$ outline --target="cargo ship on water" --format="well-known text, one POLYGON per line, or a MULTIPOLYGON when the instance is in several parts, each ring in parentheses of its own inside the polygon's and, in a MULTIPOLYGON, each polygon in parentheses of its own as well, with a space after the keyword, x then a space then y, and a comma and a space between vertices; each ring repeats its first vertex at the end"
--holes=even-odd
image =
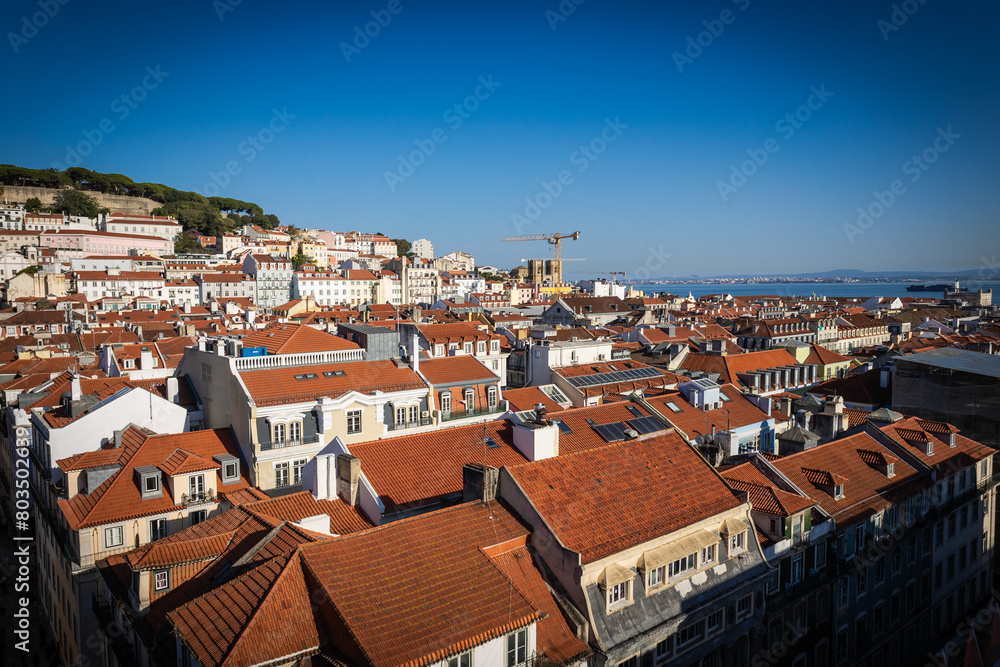
POLYGON ((959 287, 958 281, 956 281, 952 284, 947 283, 933 284, 924 284, 920 285, 914 284, 909 285, 906 289, 907 292, 943 292, 946 290, 951 290, 958 291, 959 287))

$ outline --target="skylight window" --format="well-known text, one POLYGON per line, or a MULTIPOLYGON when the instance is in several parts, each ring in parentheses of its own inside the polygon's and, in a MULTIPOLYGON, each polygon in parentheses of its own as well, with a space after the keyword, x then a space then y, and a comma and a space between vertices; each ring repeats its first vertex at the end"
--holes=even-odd
POLYGON ((679 413, 683 411, 673 402, 667 402, 666 405, 673 413, 679 413))
POLYGON ((337 370, 333 371, 327 371, 323 372, 324 377, 339 377, 345 375, 345 371, 341 370, 337 370))
POLYGON ((495 449, 499 447, 498 443, 494 440, 491 438, 486 438, 485 443, 486 443, 487 449, 495 449))
POLYGON ((560 420, 555 420, 555 424, 557 425, 561 432, 566 433, 573 433, 572 429, 564 421, 560 420))
POLYGON ((726 394, 720 391, 719 393, 720 397, 723 402, 730 402, 731 400, 726 394))

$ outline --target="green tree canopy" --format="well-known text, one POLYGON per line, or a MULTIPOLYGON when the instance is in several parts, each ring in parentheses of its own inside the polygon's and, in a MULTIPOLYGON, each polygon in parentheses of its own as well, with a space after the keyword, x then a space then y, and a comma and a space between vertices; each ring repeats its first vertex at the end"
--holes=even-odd
POLYGON ((87 216, 85 217, 96 218, 99 214, 108 212, 108 208, 101 208, 97 200, 84 192, 70 189, 60 191, 55 198, 52 210, 72 215, 87 216))
POLYGON ((26 211, 31 213, 38 212, 42 207, 42 203, 40 199, 36 197, 32 197, 27 199, 25 205, 26 211))
POLYGON ((302 265, 307 264, 315 264, 316 260, 309 256, 305 255, 301 253, 297 253, 292 259, 293 269, 298 270, 302 265))

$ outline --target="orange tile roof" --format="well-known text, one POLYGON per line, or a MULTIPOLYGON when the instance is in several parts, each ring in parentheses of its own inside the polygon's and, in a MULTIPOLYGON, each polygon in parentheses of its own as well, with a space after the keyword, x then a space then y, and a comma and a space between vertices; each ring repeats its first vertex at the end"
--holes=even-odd
POLYGON ((713 425, 717 430, 726 430, 768 421, 772 417, 745 398, 733 384, 722 385, 721 390, 730 400, 723 403, 723 407, 710 410, 703 410, 690 404, 679 391, 666 392, 656 396, 647 397, 647 401, 663 416, 683 431, 691 440, 697 436, 711 433, 713 425), (665 404, 672 403, 681 411, 676 413, 665 404))
POLYGON ((361 460, 361 472, 369 481, 384 504, 386 514, 437 504, 443 496, 461 492, 463 487, 463 466, 468 463, 482 463, 495 467, 524 463, 526 459, 513 445, 512 427, 508 421, 494 421, 483 424, 457 427, 354 444, 350 448, 352 454, 361 460), (488 437, 498 446, 490 449, 484 441, 488 437))
POLYGON ((409 367, 399 368, 390 360, 355 362, 263 370, 243 371, 240 376, 254 402, 259 406, 313 401, 322 396, 336 398, 352 391, 368 394, 376 391, 389 392, 426 388, 426 384, 409 367), (326 377, 324 372, 343 371, 343 375, 326 377), (311 374, 317 377, 297 380, 295 376, 306 376, 311 374))
POLYGON ((952 460, 958 461, 960 465, 968 465, 992 456, 997 450, 958 434, 955 427, 944 422, 936 422, 913 417, 908 417, 882 427, 878 431, 927 466, 938 467, 952 460), (931 442, 934 446, 931 455, 926 454, 921 446, 915 443, 931 442), (948 446, 948 435, 955 433, 955 447, 948 446))
POLYGON ((162 471, 169 476, 192 473, 204 470, 216 469, 221 468, 220 464, 214 461, 209 460, 178 448, 162 463, 156 466, 162 471))
POLYGON ((727 482, 737 490, 747 492, 752 508, 756 511, 786 517, 814 506, 816 502, 809 498, 786 491, 778 487, 754 466, 748 462, 721 473, 727 482))
POLYGON ((509 406, 512 411, 523 411, 533 409, 536 404, 541 403, 545 406, 550 415, 554 413, 558 413, 564 410, 562 406, 554 401, 537 387, 525 387, 516 389, 508 389, 503 392, 503 398, 508 401, 509 406))
POLYGON ((272 324, 262 330, 254 332, 244 337, 243 342, 244 347, 266 347, 269 355, 340 350, 360 349, 358 345, 346 339, 300 324, 272 324))
POLYGON ((517 539, 508 544, 518 545, 510 548, 506 546, 485 550, 493 562, 504 575, 513 582, 515 588, 533 606, 547 616, 538 622, 536 634, 536 650, 546 658, 556 664, 565 664, 575 659, 582 659, 592 652, 588 645, 577 637, 566 621, 560 608, 553 598, 546 583, 532 561, 532 556, 526 545, 518 544, 517 539))
MULTIPOLYGON (((143 499, 133 475, 134 467, 160 465, 180 448, 207 459, 219 454, 239 455, 239 450, 229 429, 216 429, 165 435, 152 435, 133 426, 122 433, 122 446, 113 450, 121 453, 116 463, 122 468, 87 494, 78 494, 67 500, 60 500, 58 504, 72 530, 80 529, 178 510, 165 487, 161 497, 143 499)), ((221 493, 232 492, 248 486, 241 478, 237 483, 223 486, 220 479, 216 486, 221 493)))
POLYGON ((476 382, 485 380, 498 381, 498 377, 472 355, 459 355, 455 356, 435 358, 420 362, 419 367, 420 374, 424 376, 430 384, 435 385, 463 382, 476 382))
POLYGON ((373 530, 299 548, 305 569, 313 583, 327 594, 332 633, 350 663, 375 667, 415 667, 432 663, 504 635, 539 620, 539 612, 497 564, 484 553, 485 549, 528 536, 528 530, 499 502, 465 504, 383 526, 373 530))
POLYGON ((155 541, 126 553, 126 561, 133 571, 137 571, 163 568, 167 566, 180 564, 213 558, 225 552, 235 532, 227 532, 199 538, 181 541, 155 541))
POLYGON ((820 507, 840 524, 847 524, 915 493, 927 482, 914 467, 901 460, 896 463, 894 476, 890 478, 864 461, 858 450, 880 451, 892 455, 886 448, 866 433, 862 432, 827 444, 774 460, 769 462, 797 487, 819 503, 820 507), (844 498, 836 500, 828 488, 833 481, 843 485, 844 498))
POLYGON ((267 498, 247 504, 243 507, 248 511, 258 515, 266 515, 282 521, 299 522, 303 519, 321 514, 329 515, 331 522, 331 532, 340 535, 353 533, 370 528, 372 524, 363 517, 358 507, 352 507, 338 499, 330 500, 317 500, 308 490, 292 494, 273 498, 267 498))
POLYGON ((563 546, 581 554, 582 562, 589 563, 675 531, 701 520, 738 507, 741 503, 714 470, 675 433, 671 432, 643 440, 626 441, 591 450, 513 467, 508 471, 563 546))
POLYGON ((681 366, 685 369, 720 373, 719 383, 739 383, 738 374, 762 369, 796 365, 798 361, 786 349, 773 349, 741 354, 722 356, 695 354, 688 354, 681 366))
MULTIPOLYGON (((458 342, 469 342, 483 340, 489 340, 492 336, 467 323, 448 323, 444 324, 423 324, 416 327, 430 344, 458 342)), ((422 316, 427 317, 430 313, 439 311, 422 311, 422 316)))
POLYGON ((850 362, 850 358, 841 355, 820 345, 812 344, 810 353, 807 357, 804 363, 809 364, 816 364, 822 366, 832 364, 850 362))

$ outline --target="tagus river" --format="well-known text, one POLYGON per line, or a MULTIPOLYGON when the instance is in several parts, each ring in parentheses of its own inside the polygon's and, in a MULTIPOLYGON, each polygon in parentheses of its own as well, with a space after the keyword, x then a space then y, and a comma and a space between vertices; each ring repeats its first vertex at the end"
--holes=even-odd
MULTIPOLYGON (((730 294, 736 297, 756 295, 775 295, 783 297, 810 297, 814 296, 866 298, 877 296, 890 298, 903 296, 940 298, 944 295, 939 291, 921 291, 907 292, 906 288, 912 283, 839 283, 787 282, 789 283, 719 284, 685 283, 665 284, 642 284, 632 285, 635 289, 644 291, 648 296, 659 292, 667 292, 680 296, 690 295, 698 297, 714 294, 730 294)), ((995 298, 999 297, 1000 281, 973 281, 960 283, 961 289, 993 289, 995 298)), ((947 281, 934 281, 935 285, 947 281)))

